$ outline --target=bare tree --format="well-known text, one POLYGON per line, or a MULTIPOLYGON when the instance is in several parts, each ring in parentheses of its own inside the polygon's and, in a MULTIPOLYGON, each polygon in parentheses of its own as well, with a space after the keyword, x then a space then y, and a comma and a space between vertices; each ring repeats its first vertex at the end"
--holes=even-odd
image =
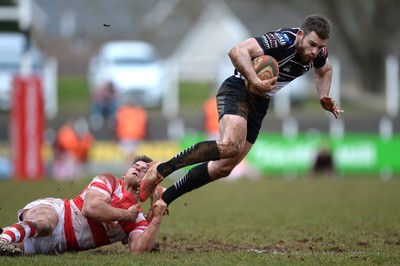
POLYGON ((361 78, 360 82, 365 90, 373 92, 380 92, 384 87, 384 72, 385 60, 388 55, 393 54, 398 55, 400 43, 399 37, 400 29, 398 25, 400 21, 400 1, 396 0, 327 0, 318 2, 325 7, 327 13, 335 24, 335 28, 340 36, 346 48, 349 57, 352 59, 354 66, 358 68, 361 78))
POLYGON ((385 59, 389 55, 399 55, 400 43, 400 1, 396 0, 323 0, 296 1, 292 0, 285 3, 299 10, 305 11, 310 10, 321 10, 320 12, 327 15, 331 19, 336 36, 344 48, 345 55, 349 58, 352 65, 358 73, 359 82, 366 91, 375 92, 381 92, 384 88, 385 59))

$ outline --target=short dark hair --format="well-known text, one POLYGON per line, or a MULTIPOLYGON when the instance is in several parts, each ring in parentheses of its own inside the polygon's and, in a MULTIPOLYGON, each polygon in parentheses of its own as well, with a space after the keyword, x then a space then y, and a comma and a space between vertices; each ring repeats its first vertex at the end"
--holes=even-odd
POLYGON ((133 160, 132 165, 139 161, 142 161, 146 163, 149 163, 153 161, 150 157, 143 155, 139 155, 141 156, 136 156, 133 160))
POLYGON ((319 38, 325 40, 329 39, 329 37, 331 26, 331 22, 321 14, 314 14, 306 17, 304 21, 301 26, 302 31, 303 29, 304 35, 306 35, 313 31, 317 34, 319 38))

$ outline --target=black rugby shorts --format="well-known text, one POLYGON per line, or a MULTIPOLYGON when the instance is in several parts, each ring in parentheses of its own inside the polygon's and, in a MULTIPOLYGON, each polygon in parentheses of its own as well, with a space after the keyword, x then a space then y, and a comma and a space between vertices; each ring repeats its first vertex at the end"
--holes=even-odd
POLYGON ((258 136, 264 118, 267 112, 269 106, 270 100, 269 98, 265 98, 251 93, 245 88, 245 82, 240 78, 236 78, 235 76, 231 76, 223 82, 217 94, 217 105, 220 120, 224 114, 238 115, 246 119, 247 123, 247 133, 246 140, 252 144, 254 144, 258 136))

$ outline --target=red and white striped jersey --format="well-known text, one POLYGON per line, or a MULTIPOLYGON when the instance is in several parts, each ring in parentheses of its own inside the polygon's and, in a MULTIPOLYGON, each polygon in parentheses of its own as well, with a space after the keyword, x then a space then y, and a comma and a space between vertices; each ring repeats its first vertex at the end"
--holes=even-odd
POLYGON ((64 227, 64 231, 67 251, 78 250, 85 250, 94 248, 120 241, 127 243, 130 232, 144 232, 148 225, 148 223, 144 216, 141 208, 139 208, 139 215, 135 222, 130 222, 116 221, 104 223, 97 222, 87 219, 83 216, 81 211, 84 203, 86 194, 88 190, 95 190, 104 194, 110 198, 110 203, 112 207, 127 209, 131 206, 137 203, 130 192, 126 191, 122 180, 108 173, 104 173, 94 178, 91 182, 78 196, 71 200, 65 200, 64 227), (106 179, 98 177, 100 176, 106 177, 106 179))

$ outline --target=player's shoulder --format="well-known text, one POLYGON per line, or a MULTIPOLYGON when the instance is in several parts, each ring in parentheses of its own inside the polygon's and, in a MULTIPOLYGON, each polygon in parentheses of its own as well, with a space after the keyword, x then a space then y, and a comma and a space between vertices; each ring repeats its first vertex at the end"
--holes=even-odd
POLYGON ((326 47, 324 47, 318 54, 316 58, 313 61, 313 67, 315 68, 319 68, 323 67, 326 63, 328 56, 328 51, 326 47))
POLYGON ((255 38, 259 40, 258 41, 262 43, 265 49, 273 49, 286 48, 291 46, 294 45, 296 37, 297 31, 298 33, 299 28, 282 28, 277 30, 268 32, 257 38, 255 38))
POLYGON ((287 37, 291 37, 289 38, 293 40, 295 39, 297 34, 300 29, 301 28, 295 27, 297 28, 281 28, 275 31, 276 32, 281 34, 285 34, 289 36, 287 37))
POLYGON ((95 176, 102 179, 110 180, 114 180, 117 179, 112 173, 104 172, 106 173, 101 173, 95 176))
POLYGON ((105 172, 107 173, 102 173, 95 176, 94 180, 101 180, 105 183, 109 183, 113 189, 114 188, 119 184, 119 179, 112 174, 113 173, 109 173, 105 172))
POLYGON ((299 28, 281 28, 274 32, 274 33, 275 38, 277 38, 279 44, 283 46, 290 46, 294 44, 295 42, 296 37, 297 33, 299 30, 299 28))

